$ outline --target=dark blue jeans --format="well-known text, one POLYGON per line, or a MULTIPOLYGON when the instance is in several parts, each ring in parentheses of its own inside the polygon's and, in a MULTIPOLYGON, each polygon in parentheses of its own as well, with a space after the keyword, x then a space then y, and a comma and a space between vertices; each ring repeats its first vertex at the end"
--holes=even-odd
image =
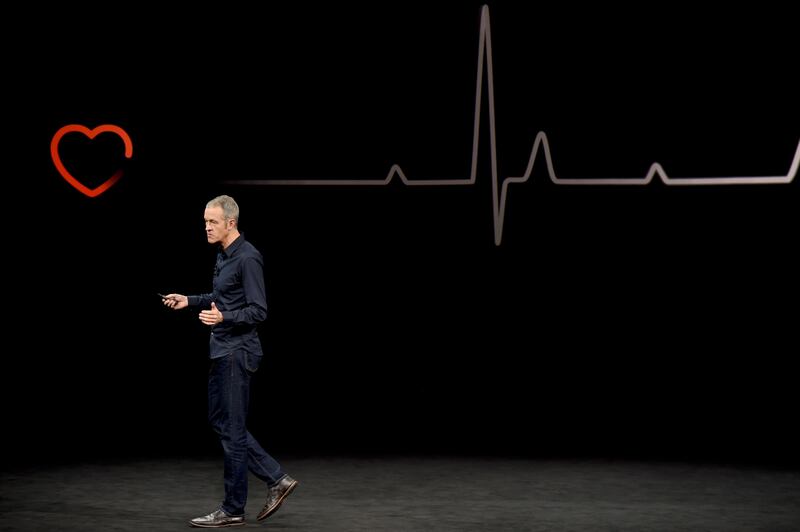
POLYGON ((250 380, 260 364, 261 356, 238 350, 223 357, 212 359, 209 372, 208 391, 209 421, 213 430, 219 435, 224 455, 224 487, 225 497, 221 507, 228 515, 243 515, 247 500, 248 486, 248 470, 271 486, 275 484, 285 475, 279 463, 270 456, 247 430, 246 423, 248 409, 250 380))

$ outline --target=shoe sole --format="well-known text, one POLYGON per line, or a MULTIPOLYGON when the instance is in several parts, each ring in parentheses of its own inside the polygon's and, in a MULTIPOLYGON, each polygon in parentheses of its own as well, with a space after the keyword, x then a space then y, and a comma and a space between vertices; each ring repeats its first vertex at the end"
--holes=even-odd
POLYGON ((278 500, 274 507, 264 514, 257 517, 257 521, 261 521, 265 519, 271 515, 278 510, 285 498, 294 490, 298 483, 298 481, 294 480, 278 500))
POLYGON ((220 528, 238 526, 242 526, 246 524, 246 522, 242 522, 230 523, 218 525, 213 525, 197 524, 190 521, 188 526, 199 528, 220 528))

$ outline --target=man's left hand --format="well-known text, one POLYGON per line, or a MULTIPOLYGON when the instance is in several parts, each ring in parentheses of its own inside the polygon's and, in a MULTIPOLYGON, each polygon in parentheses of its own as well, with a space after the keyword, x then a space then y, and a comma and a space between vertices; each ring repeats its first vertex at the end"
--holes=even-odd
POLYGON ((206 325, 212 326, 221 323, 223 320, 223 316, 221 312, 217 309, 216 304, 212 301, 210 310, 204 310, 199 313, 199 317, 200 321, 206 325))

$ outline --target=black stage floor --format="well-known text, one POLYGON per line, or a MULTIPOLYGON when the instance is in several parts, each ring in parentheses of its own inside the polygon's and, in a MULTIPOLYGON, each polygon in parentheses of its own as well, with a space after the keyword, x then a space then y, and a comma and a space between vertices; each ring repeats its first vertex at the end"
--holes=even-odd
MULTIPOLYGON (((469 530, 584 531, 800 531, 800 470, 753 466, 616 460, 588 460, 446 457, 314 457, 277 458, 300 484, 275 515, 260 523, 253 518, 263 503, 265 487, 252 476, 246 526, 235 529, 347 531, 469 530)), ((220 503, 222 491, 221 458, 135 459, 64 465, 7 467, 0 475, 0 530, 104 531, 189 530, 187 519, 211 512, 220 503)))

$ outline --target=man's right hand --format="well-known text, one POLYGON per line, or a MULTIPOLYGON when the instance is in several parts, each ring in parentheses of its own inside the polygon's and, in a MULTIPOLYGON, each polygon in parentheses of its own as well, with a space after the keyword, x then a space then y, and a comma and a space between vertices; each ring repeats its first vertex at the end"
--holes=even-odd
POLYGON ((174 310, 185 308, 188 306, 188 297, 185 295, 172 293, 166 295, 162 297, 162 301, 164 305, 174 310))

